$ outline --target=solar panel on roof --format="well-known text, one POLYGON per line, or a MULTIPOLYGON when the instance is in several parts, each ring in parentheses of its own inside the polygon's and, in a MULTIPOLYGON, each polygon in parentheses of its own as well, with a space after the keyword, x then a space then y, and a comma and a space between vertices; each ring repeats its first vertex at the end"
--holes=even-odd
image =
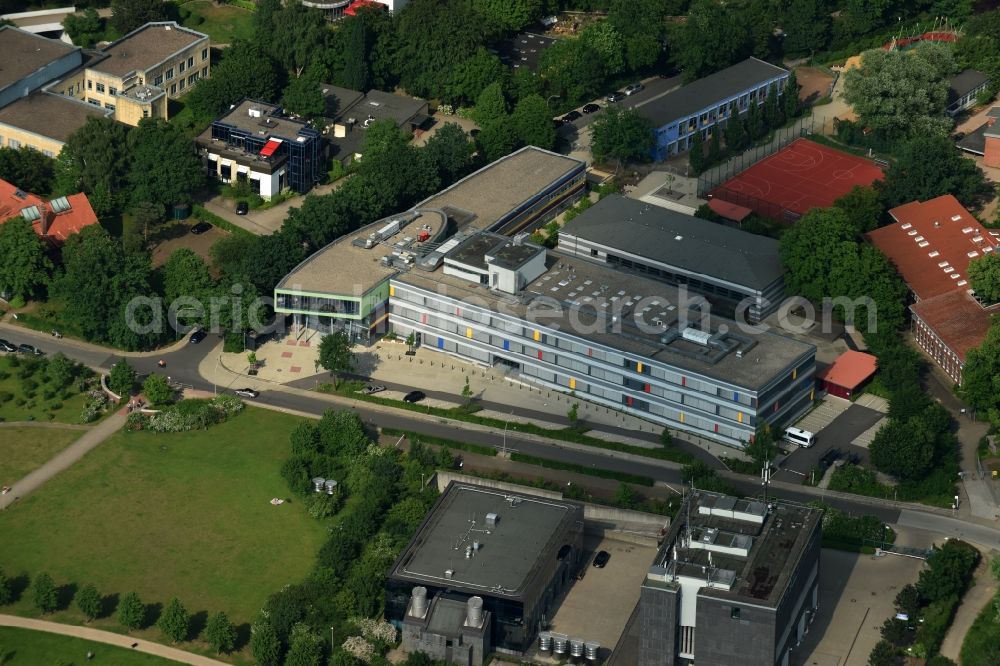
POLYGON ((52 200, 50 203, 54 212, 58 214, 67 211, 71 209, 71 205, 66 197, 59 197, 52 200))
POLYGON ((21 211, 21 216, 26 220, 30 222, 40 219, 41 214, 37 206, 32 206, 25 207, 21 211))

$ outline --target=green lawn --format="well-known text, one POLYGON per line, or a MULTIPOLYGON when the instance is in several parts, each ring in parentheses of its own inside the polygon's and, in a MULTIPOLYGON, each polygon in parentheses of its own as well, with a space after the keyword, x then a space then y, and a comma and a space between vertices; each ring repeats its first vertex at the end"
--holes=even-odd
POLYGON ((253 35, 253 14, 245 9, 230 5, 223 5, 217 6, 208 0, 193 0, 180 5, 179 10, 182 25, 209 35, 212 44, 229 44, 238 39, 251 39, 253 35))
POLYGON ((78 393, 72 386, 47 398, 46 391, 50 389, 39 372, 31 379, 39 385, 33 389, 34 395, 28 397, 23 384, 17 373, 20 368, 11 367, 10 355, 4 355, 0 360, 0 420, 8 422, 32 420, 41 421, 53 421, 65 423, 81 423, 81 415, 87 399, 86 394, 78 393))
MULTIPOLYGON (((175 434, 118 433, 50 483, 0 515, 0 566, 11 576, 48 571, 58 585, 93 583, 103 595, 137 592, 146 604, 164 604, 176 595, 191 613, 225 611, 236 625, 251 622, 268 595, 306 576, 325 536, 321 523, 309 517, 299 501, 273 507, 269 502, 273 497, 288 498, 289 492, 278 470, 289 452, 288 436, 299 418, 250 407, 227 422, 207 430, 175 434)), ((83 621, 73 605, 52 615, 53 620, 71 623, 83 621)), ((36 616, 27 594, 7 611, 36 616)), ((96 621, 98 628, 121 631, 113 617, 96 621)), ((164 640, 158 629, 151 628, 139 634, 154 640, 164 640)))
POLYGON ((82 435, 82 431, 45 428, 17 427, 0 429, 0 484, 9 485, 36 469, 82 435))
POLYGON ((116 666, 174 666, 176 662, 153 656, 130 651, 126 649, 71 637, 10 627, 0 627, 0 664, 14 666, 21 665, 30 666, 64 664, 86 664, 116 666), (87 660, 87 652, 93 653, 93 659, 87 660))

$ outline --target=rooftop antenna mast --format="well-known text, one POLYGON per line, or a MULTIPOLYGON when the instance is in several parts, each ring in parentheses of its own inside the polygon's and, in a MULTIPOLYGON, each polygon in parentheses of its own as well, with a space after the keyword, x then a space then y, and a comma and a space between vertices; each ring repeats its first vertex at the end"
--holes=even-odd
POLYGON ((770 464, 766 462, 762 470, 761 474, 762 484, 764 491, 764 504, 767 505, 767 489, 771 479, 771 473, 770 464))

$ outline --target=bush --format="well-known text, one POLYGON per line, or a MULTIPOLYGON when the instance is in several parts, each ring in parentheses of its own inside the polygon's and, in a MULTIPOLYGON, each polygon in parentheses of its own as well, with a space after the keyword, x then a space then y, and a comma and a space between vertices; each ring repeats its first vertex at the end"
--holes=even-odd
POLYGON ((182 400, 157 413, 148 416, 134 411, 126 422, 127 429, 131 431, 146 430, 163 433, 170 432, 180 432, 205 428, 223 422, 243 408, 243 402, 234 396, 222 395, 209 400, 195 399, 182 400))
POLYGON ((926 606, 922 614, 923 622, 917 631, 916 640, 924 654, 933 654, 938 651, 952 620, 955 611, 959 603, 959 597, 955 595, 934 602, 926 606))

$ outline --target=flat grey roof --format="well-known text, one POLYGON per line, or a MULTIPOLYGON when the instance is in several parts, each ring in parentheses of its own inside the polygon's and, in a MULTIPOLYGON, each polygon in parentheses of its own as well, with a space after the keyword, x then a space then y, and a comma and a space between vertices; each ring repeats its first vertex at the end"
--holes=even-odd
MULTIPOLYGON (((243 100, 242 102, 217 121, 243 130, 252 133, 258 133, 262 131, 268 136, 294 140, 302 129, 313 129, 308 124, 280 116, 281 108, 277 105, 251 100, 243 100), (251 109, 260 111, 260 117, 255 117, 250 115, 251 109)), ((211 127, 202 135, 211 138, 211 127)))
POLYGON ((452 482, 439 499, 397 562, 391 576, 396 579, 447 587, 472 593, 517 598, 522 596, 543 559, 554 558, 563 544, 560 540, 565 530, 583 517, 582 508, 575 503, 456 482, 452 482), (493 528, 486 525, 487 513, 496 513, 499 519, 493 528), (480 547, 471 558, 466 558, 466 548, 478 542, 480 547))
POLYGON ((334 84, 320 83, 320 90, 325 102, 325 106, 324 117, 333 120, 339 119, 342 113, 361 100, 365 96, 362 92, 333 85, 334 84))
POLYGON ((102 52, 110 56, 92 68, 98 71, 120 77, 134 71, 144 71, 162 62, 171 56, 202 40, 207 43, 208 38, 205 34, 180 26, 175 22, 156 22, 145 24, 109 45, 102 52))
POLYGON ((777 240, 737 229, 618 195, 609 195, 566 224, 560 234, 560 243, 572 244, 571 236, 616 249, 656 262, 720 280, 762 290, 782 279, 783 271, 779 256, 777 240))
POLYGON ((948 102, 951 103, 971 92, 989 81, 989 76, 983 73, 973 69, 966 69, 951 78, 948 83, 948 102))
MULTIPOLYGON (((774 606, 778 604, 822 515, 822 509, 786 502, 774 502, 762 525, 750 522, 700 513, 697 508, 704 504, 711 505, 720 495, 697 490, 693 496, 690 512, 683 509, 678 512, 650 570, 662 575, 664 570, 686 576, 699 577, 708 575, 702 568, 714 567, 712 580, 725 580, 733 585, 730 590, 713 587, 702 587, 697 594, 774 606), (689 527, 691 532, 700 536, 715 532, 715 539, 692 539, 695 542, 743 546, 749 541, 753 542, 748 557, 697 548, 684 548, 679 538, 689 527), (678 555, 676 565, 673 555, 675 543, 678 555)), ((738 504, 736 510, 747 510, 738 504)))
POLYGON ((574 257, 551 253, 547 260, 548 270, 517 295, 502 294, 439 270, 429 273, 419 270, 410 270, 395 277, 396 281, 545 326, 642 358, 647 358, 749 390, 758 390, 815 351, 815 347, 789 337, 768 332, 743 332, 737 323, 714 315, 704 318, 695 313, 689 314, 687 305, 682 303, 676 286, 574 257), (679 337, 663 342, 666 331, 681 328, 679 324, 706 329, 710 332, 729 331, 721 337, 728 341, 726 351, 699 345, 679 337), (691 319, 683 323, 681 314, 691 319))
POLYGON ((787 74, 787 70, 755 58, 751 57, 746 60, 697 80, 678 89, 637 106, 636 110, 640 115, 649 119, 656 128, 709 108, 723 100, 743 91, 761 84, 783 73, 787 74))
POLYGON ((23 97, 0 109, 0 122, 27 131, 65 143, 74 132, 82 127, 90 117, 108 117, 112 112, 84 102, 52 93, 36 92, 27 97, 23 97))
POLYGON ((0 59, 0 90, 5 89, 44 67, 50 63, 74 51, 80 51, 79 47, 68 45, 60 41, 36 35, 13 26, 1 26, 0 31, 0 51, 3 55, 0 59))

